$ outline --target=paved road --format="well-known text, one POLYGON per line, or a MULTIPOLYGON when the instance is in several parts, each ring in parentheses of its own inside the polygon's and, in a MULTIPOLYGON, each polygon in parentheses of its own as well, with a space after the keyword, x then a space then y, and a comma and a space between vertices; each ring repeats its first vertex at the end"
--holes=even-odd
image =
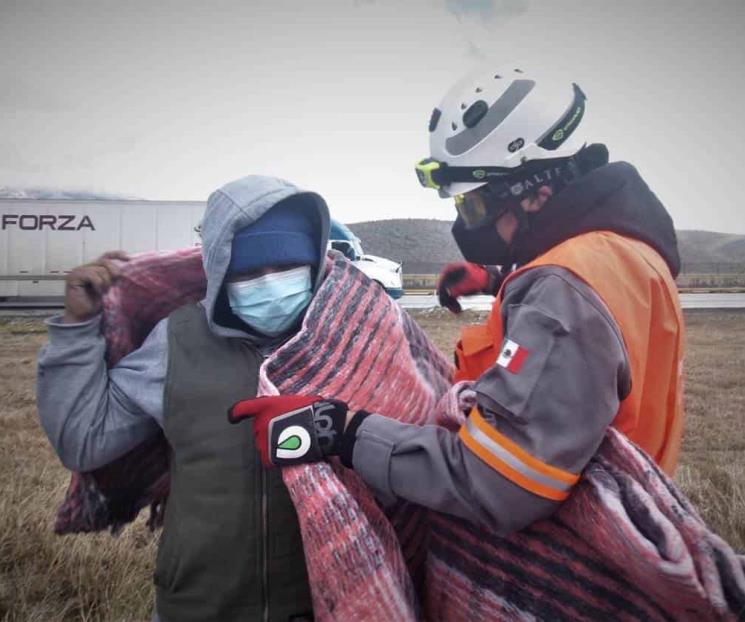
MULTIPOLYGON (((680 294, 683 309, 734 309, 745 308, 745 293, 701 293, 691 294, 680 294)), ((406 309, 426 309, 438 307, 437 298, 433 295, 404 295, 398 302, 406 309)), ((462 299, 461 304, 464 309, 487 310, 491 308, 493 298, 489 296, 476 296, 462 299)))
POLYGON ((732 309, 745 308, 745 294, 741 293, 708 293, 692 294, 680 294, 683 309, 705 309, 709 308, 714 309, 732 309))

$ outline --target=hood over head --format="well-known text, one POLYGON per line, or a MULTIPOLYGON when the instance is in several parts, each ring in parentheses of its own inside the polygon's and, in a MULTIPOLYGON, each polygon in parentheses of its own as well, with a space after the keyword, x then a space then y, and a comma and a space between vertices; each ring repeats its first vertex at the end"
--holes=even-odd
POLYGON ((625 162, 614 162, 594 169, 571 183, 546 203, 541 211, 529 215, 530 225, 528 231, 513 242, 512 256, 518 265, 523 265, 554 246, 575 236, 592 231, 607 230, 642 241, 653 247, 664 258, 674 278, 680 271, 680 261, 675 230, 670 215, 633 166, 625 162))
POLYGON ((245 325, 232 314, 222 286, 230 264, 233 239, 237 232, 251 225, 272 208, 281 202, 287 201, 307 212, 313 224, 317 249, 313 291, 317 290, 323 279, 329 228, 329 214, 327 205, 321 196, 315 193, 302 190, 290 183, 278 178, 259 176, 248 176, 224 185, 210 195, 202 224, 202 252, 204 269, 207 279, 207 292, 203 301, 210 329, 219 336, 247 338, 257 341, 267 342, 267 337, 247 332, 245 325))

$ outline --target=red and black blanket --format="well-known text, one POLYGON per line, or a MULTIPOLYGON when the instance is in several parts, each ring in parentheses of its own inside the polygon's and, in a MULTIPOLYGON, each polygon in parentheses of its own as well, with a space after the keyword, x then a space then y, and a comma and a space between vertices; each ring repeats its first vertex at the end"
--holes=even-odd
MULTIPOLYGON (((745 559, 709 530, 687 499, 646 454, 612 429, 571 495, 554 516, 509 537, 500 537, 482 526, 403 503, 383 511, 356 474, 335 462, 285 468, 282 475, 298 511, 317 620, 679 620, 735 620, 745 614, 745 559)), ((346 260, 336 255, 329 262, 327 278, 315 296, 299 333, 267 359, 260 370, 259 394, 308 393, 343 399, 354 409, 363 408, 410 423, 436 423, 457 430, 473 397, 466 384, 450 387, 451 367, 407 314, 346 260)), ((59 534, 119 529, 151 504, 151 525, 157 525, 169 491, 166 443, 160 435, 95 473, 74 474, 55 527, 59 534)), ((106 297, 104 319, 109 365, 140 345, 155 323, 180 305, 203 297, 205 283, 198 249, 173 253, 144 255, 125 265, 122 281, 106 297)))

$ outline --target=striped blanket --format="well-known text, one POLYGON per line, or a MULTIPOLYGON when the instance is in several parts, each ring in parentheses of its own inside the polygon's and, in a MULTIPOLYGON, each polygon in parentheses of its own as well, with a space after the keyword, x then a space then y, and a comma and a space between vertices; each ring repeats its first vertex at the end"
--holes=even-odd
MULTIPOLYGON (((610 432, 569 499, 553 517, 507 538, 499 537, 484 527, 404 503, 382 510, 357 475, 334 462, 286 468, 282 475, 298 511, 317 620, 601 620, 735 620, 745 614, 745 560, 708 529, 686 498, 643 452, 614 430, 610 432)), ((327 277, 315 298, 299 333, 266 361, 260 371, 260 394, 318 393, 404 421, 437 424, 456 430, 474 399, 467 383, 449 387, 450 367, 410 317, 338 254, 330 261, 327 277)), ((157 524, 168 487, 164 440, 159 437, 96 473, 75 474, 55 527, 61 533, 115 529, 133 519, 144 506, 153 504, 152 523, 157 524)), ((204 292, 198 251, 191 250, 173 254, 144 256, 127 265, 124 278, 106 299, 104 324, 110 364, 137 346, 159 318, 204 292)))

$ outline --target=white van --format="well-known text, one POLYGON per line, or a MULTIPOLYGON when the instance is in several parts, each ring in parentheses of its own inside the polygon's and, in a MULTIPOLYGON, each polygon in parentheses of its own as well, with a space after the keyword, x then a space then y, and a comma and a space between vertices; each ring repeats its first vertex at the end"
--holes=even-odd
POLYGON ((332 220, 330 225, 329 240, 329 248, 342 252, 354 265, 371 279, 379 283, 393 299, 399 299, 403 294, 401 264, 384 258, 372 255, 366 255, 363 251, 360 240, 350 229, 340 222, 332 220))

